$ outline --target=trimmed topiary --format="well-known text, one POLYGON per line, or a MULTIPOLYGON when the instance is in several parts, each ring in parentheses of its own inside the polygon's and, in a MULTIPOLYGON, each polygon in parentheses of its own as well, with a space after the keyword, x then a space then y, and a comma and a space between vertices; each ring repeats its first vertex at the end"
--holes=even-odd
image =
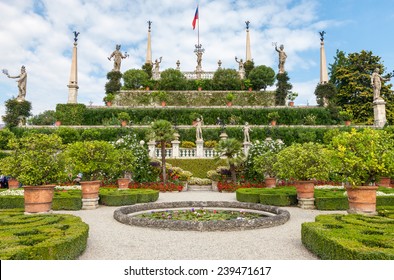
POLYGON ((142 203, 153 202, 157 200, 159 196, 159 191, 147 189, 128 189, 120 190, 116 188, 100 188, 99 195, 100 199, 99 203, 103 205, 112 206, 132 205, 138 203, 142 203))
POLYGON ((279 206, 283 206, 296 205, 297 203, 297 198, 296 191, 295 187, 282 187, 278 188, 274 188, 270 189, 266 188, 241 188, 236 191, 236 198, 238 201, 245 202, 259 203, 269 205, 279 206))

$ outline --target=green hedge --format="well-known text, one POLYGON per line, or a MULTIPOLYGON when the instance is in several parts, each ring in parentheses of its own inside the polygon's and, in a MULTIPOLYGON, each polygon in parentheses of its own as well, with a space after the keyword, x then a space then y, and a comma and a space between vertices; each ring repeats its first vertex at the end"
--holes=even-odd
POLYGON ((55 210, 81 210, 82 208, 81 191, 77 190, 69 190, 64 192, 60 191, 55 191, 53 200, 52 205, 52 209, 55 210))
POLYGON ((86 106, 83 104, 58 104, 57 103, 55 116, 57 121, 62 121, 60 122, 64 125, 82 125, 84 121, 84 114, 86 111, 86 106))
POLYGON ((0 210, 0 259, 5 260, 69 260, 78 258, 86 248, 89 228, 80 218, 70 215, 24 215, 23 210, 0 210))
POLYGON ((116 188, 100 188, 99 194, 100 198, 99 203, 103 205, 112 206, 133 205, 131 204, 142 203, 153 202, 157 200, 159 196, 159 191, 147 189, 130 189, 120 190, 116 188))
POLYGON ((236 191, 236 200, 243 202, 260 203, 268 205, 282 206, 297 205, 297 198, 296 191, 295 187, 279 187, 275 188, 241 188, 236 191))
POLYGON ((302 241, 305 247, 323 259, 334 260, 394 260, 394 219, 387 217, 376 216, 372 217, 357 215, 320 215, 315 218, 315 222, 303 223, 301 231, 302 241))
POLYGON ((24 208, 24 197, 22 196, 0 196, 0 209, 9 209, 24 208))

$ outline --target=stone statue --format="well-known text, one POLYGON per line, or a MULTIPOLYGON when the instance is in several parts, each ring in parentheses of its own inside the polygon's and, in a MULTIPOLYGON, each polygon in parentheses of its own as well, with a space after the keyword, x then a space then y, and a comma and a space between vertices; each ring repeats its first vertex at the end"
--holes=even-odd
POLYGON ((120 72, 121 62, 121 60, 126 58, 129 56, 126 51, 125 55, 122 54, 120 50, 121 46, 122 45, 116 45, 116 50, 112 53, 109 58, 107 59, 111 61, 112 57, 114 57, 114 67, 112 71, 115 71, 120 72))
POLYGON ((279 54, 279 66, 278 64, 279 72, 277 73, 282 74, 285 72, 285 68, 284 68, 287 56, 285 52, 284 51, 284 44, 280 45, 279 49, 278 50, 277 43, 275 43, 275 49, 279 54))
POLYGON ((242 71, 244 71, 244 65, 242 57, 239 61, 237 57, 235 57, 235 61, 239 64, 239 69, 240 73, 242 71))
POLYGON ((381 86, 381 82, 390 80, 390 78, 383 78, 379 73, 379 68, 376 68, 372 74, 371 77, 371 85, 373 88, 373 95, 374 101, 377 100, 383 100, 380 96, 381 86))
POLYGON ((321 37, 320 38, 321 42, 325 41, 324 40, 324 35, 327 33, 324 31, 323 31, 319 32, 319 33, 321 37))
POLYGON ((80 32, 75 31, 73 32, 74 34, 74 43, 77 43, 78 38, 77 38, 80 33, 80 32))
POLYGON ((197 61, 197 69, 201 69, 202 65, 201 67, 202 59, 202 54, 204 54, 200 51, 198 51, 197 53, 196 51, 197 61))
POLYGON ((249 132, 252 132, 252 130, 249 126, 248 122, 246 122, 243 128, 244 136, 244 142, 250 142, 250 139, 249 132))
POLYGON ((8 78, 13 78, 15 79, 20 78, 16 81, 18 82, 18 86, 19 92, 17 98, 18 101, 24 101, 25 99, 26 93, 27 75, 26 71, 25 66, 22 66, 21 68, 21 72, 19 75, 15 76, 10 76, 7 70, 3 70, 3 73, 7 75, 8 78))
POLYGON ((158 59, 155 60, 154 65, 153 72, 154 70, 154 75, 157 77, 159 77, 159 73, 160 75, 159 70, 160 64, 162 61, 162 57, 160 57, 158 61, 158 59))
POLYGON ((196 140, 200 140, 204 139, 202 137, 202 130, 203 118, 201 115, 201 118, 197 118, 196 121, 197 122, 193 125, 196 127, 196 140))

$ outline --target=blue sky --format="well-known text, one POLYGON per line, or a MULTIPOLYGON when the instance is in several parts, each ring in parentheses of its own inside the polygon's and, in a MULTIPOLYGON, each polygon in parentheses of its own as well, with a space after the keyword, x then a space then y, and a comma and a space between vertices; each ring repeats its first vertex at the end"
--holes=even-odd
MULTIPOLYGON (((191 26, 197 1, 193 0, 174 1, 170 0, 64 0, 50 1, 16 0, 12 1, 0 0, 0 51, 1 55, 0 69, 8 69, 11 75, 19 74, 21 65, 25 65, 28 73, 27 100, 32 102, 34 114, 47 110, 54 110, 57 103, 66 103, 68 95, 67 87, 70 71, 74 29, 81 32, 78 43, 78 76, 79 88, 78 103, 102 105, 106 73, 114 66, 107 59, 117 44, 121 44, 123 52, 127 51, 131 56, 122 62, 122 71, 140 67, 145 62, 147 30, 147 21, 152 20, 152 45, 153 59, 164 57, 160 69, 175 68, 175 62, 180 59, 182 71, 193 71, 197 65, 193 50, 198 36, 191 26)), ((327 61, 331 64, 337 49, 350 53, 368 50, 381 57, 389 73, 394 69, 394 58, 392 32, 394 17, 394 0, 296 0, 238 0, 200 0, 200 40, 205 50, 202 65, 205 71, 217 70, 217 61, 221 59, 225 68, 238 68, 234 57, 245 58, 245 21, 250 20, 252 56, 256 65, 267 65, 277 71, 278 58, 271 42, 283 43, 288 56, 286 67, 295 91, 300 93, 295 105, 316 104, 314 89, 319 80, 319 55, 320 43, 318 31, 326 30, 325 43, 327 61)), ((16 83, 0 73, 0 115, 4 114, 4 101, 17 95, 16 83)))

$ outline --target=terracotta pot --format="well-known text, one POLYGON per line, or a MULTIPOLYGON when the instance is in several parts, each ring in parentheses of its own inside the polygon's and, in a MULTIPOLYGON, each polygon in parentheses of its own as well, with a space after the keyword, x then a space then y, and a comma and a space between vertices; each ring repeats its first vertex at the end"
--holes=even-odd
POLYGON ((202 91, 202 87, 198 87, 198 91, 202 91))
POLYGON ((394 179, 391 179, 390 183, 390 187, 393 188, 394 188, 394 179))
POLYGON ((121 126, 123 127, 127 126, 127 121, 121 121, 121 126))
POLYGON ((276 120, 272 120, 271 122, 271 126, 276 126, 276 120))
POLYGON ((313 199, 314 197, 314 182, 312 181, 296 181, 295 184, 295 186, 297 190, 297 199, 313 199))
POLYGON ((352 121, 345 121, 345 126, 350 126, 351 122, 352 121))
POLYGON ((61 121, 56 121, 55 124, 55 126, 60 126, 61 125, 61 121))
POLYGON ((294 105, 294 101, 291 101, 288 103, 290 107, 293 107, 294 105))
POLYGON ((379 188, 376 186, 360 186, 356 187, 346 187, 348 198, 349 206, 348 213, 367 214, 372 214, 372 215, 376 214, 376 190, 379 188))
POLYGON ((147 86, 146 89, 148 91, 151 89, 147 86))
POLYGON ((252 87, 249 87, 248 90, 250 93, 252 91, 252 87))
POLYGON ((106 102, 106 106, 111 107, 112 106, 112 102, 108 101, 106 102))
POLYGON ((390 186, 391 179, 388 177, 381 177, 379 182, 376 184, 381 187, 385 187, 389 188, 390 186))
POLYGON ((162 107, 165 107, 166 106, 166 102, 164 101, 162 101, 161 104, 162 107))
POLYGON ((98 198, 99 189, 101 184, 101 181, 97 180, 98 181, 84 181, 80 182, 82 191, 82 198, 85 199, 93 199, 98 198))
POLYGON ((15 179, 9 179, 8 182, 8 188, 11 189, 18 189, 19 187, 19 182, 15 179))
POLYGON ((276 186, 276 178, 268 177, 269 178, 265 178, 265 184, 266 188, 275 188, 276 186))
POLYGON ((227 102, 227 106, 230 107, 232 106, 232 102, 227 102))
POLYGON ((24 197, 25 213, 46 213, 51 211, 55 185, 44 185, 42 186, 24 186, 24 197))
POLYGON ((118 186, 118 188, 121 189, 128 189, 129 183, 130 183, 130 179, 126 178, 120 178, 117 180, 118 186))

